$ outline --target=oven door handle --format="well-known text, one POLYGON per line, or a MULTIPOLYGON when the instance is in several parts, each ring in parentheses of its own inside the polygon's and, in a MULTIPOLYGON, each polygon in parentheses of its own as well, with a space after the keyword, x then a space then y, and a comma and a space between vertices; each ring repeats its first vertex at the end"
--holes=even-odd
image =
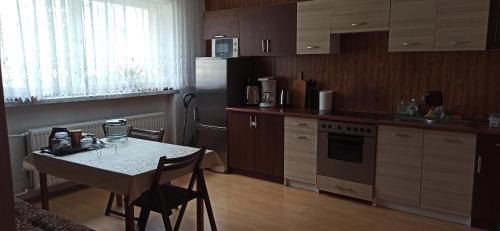
POLYGON ((338 141, 358 142, 363 142, 363 137, 349 136, 337 134, 333 134, 329 133, 327 136, 328 139, 330 139, 338 141))

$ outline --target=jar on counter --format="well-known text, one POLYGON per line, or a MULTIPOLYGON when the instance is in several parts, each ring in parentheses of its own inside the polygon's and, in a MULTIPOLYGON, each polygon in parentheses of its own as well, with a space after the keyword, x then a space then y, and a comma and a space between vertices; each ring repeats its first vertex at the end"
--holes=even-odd
POLYGON ((71 144, 71 140, 68 133, 66 132, 58 132, 56 133, 55 133, 51 143, 52 145, 52 152, 55 153, 62 153, 71 151, 72 147, 71 144))

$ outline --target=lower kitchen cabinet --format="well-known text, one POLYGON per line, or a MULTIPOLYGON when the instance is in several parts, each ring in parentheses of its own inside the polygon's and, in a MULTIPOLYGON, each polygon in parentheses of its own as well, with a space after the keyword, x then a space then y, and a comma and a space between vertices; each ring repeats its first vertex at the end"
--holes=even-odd
POLYGON ((397 127, 379 126, 378 133, 377 150, 375 196, 378 199, 410 206, 418 207, 420 202, 422 149, 423 141, 423 129, 397 127))
POLYGON ((228 166, 230 171, 233 172, 281 183, 283 180, 283 174, 284 156, 283 151, 284 131, 283 117, 277 116, 238 112, 228 112, 228 166))
POLYGON ((473 185, 476 144, 476 134, 425 130, 424 135, 423 155, 422 164, 422 175, 420 207, 459 216, 470 217, 471 213, 473 185))
POLYGON ((317 119, 311 119, 291 117, 285 117, 284 158, 284 168, 285 184, 292 186, 312 190, 316 190, 316 182, 317 168, 316 164, 317 156, 317 119))
POLYGON ((472 226, 479 228, 496 231, 500 231, 500 150, 500 136, 486 135, 479 135, 477 145, 477 157, 475 173, 474 190, 472 213, 472 226))

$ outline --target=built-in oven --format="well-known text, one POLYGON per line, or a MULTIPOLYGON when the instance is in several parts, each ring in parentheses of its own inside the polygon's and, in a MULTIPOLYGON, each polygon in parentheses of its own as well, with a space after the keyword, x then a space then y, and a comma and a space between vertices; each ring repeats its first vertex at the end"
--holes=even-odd
POLYGON ((212 39, 212 57, 223 58, 235 58, 239 56, 239 45, 238 38, 227 38, 222 37, 218 38, 212 39))
POLYGON ((375 170, 376 140, 377 129, 375 125, 329 121, 320 121, 318 131, 318 151, 317 162, 318 188, 324 191, 328 191, 367 200, 371 200, 371 192, 373 189, 375 170), (358 194, 367 194, 364 196, 355 196, 358 194))

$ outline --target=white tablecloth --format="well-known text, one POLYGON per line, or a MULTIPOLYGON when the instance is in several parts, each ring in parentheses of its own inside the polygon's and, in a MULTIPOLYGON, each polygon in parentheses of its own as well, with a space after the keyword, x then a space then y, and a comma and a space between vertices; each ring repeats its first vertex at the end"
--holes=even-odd
MULTIPOLYGON (((152 177, 158 163, 160 157, 165 156, 172 158, 185 156, 198 151, 198 149, 189 147, 131 138, 124 142, 116 142, 101 150, 90 151, 61 157, 35 152, 27 156, 24 160, 24 168, 28 170, 37 170, 44 173, 79 183, 109 191, 129 196, 131 202, 151 187, 152 177)), ((210 168, 223 165, 222 161, 214 151, 207 151, 202 166, 204 168, 210 168)), ((177 171, 162 175, 162 182, 166 182, 187 174, 187 170, 182 169, 177 171)))

